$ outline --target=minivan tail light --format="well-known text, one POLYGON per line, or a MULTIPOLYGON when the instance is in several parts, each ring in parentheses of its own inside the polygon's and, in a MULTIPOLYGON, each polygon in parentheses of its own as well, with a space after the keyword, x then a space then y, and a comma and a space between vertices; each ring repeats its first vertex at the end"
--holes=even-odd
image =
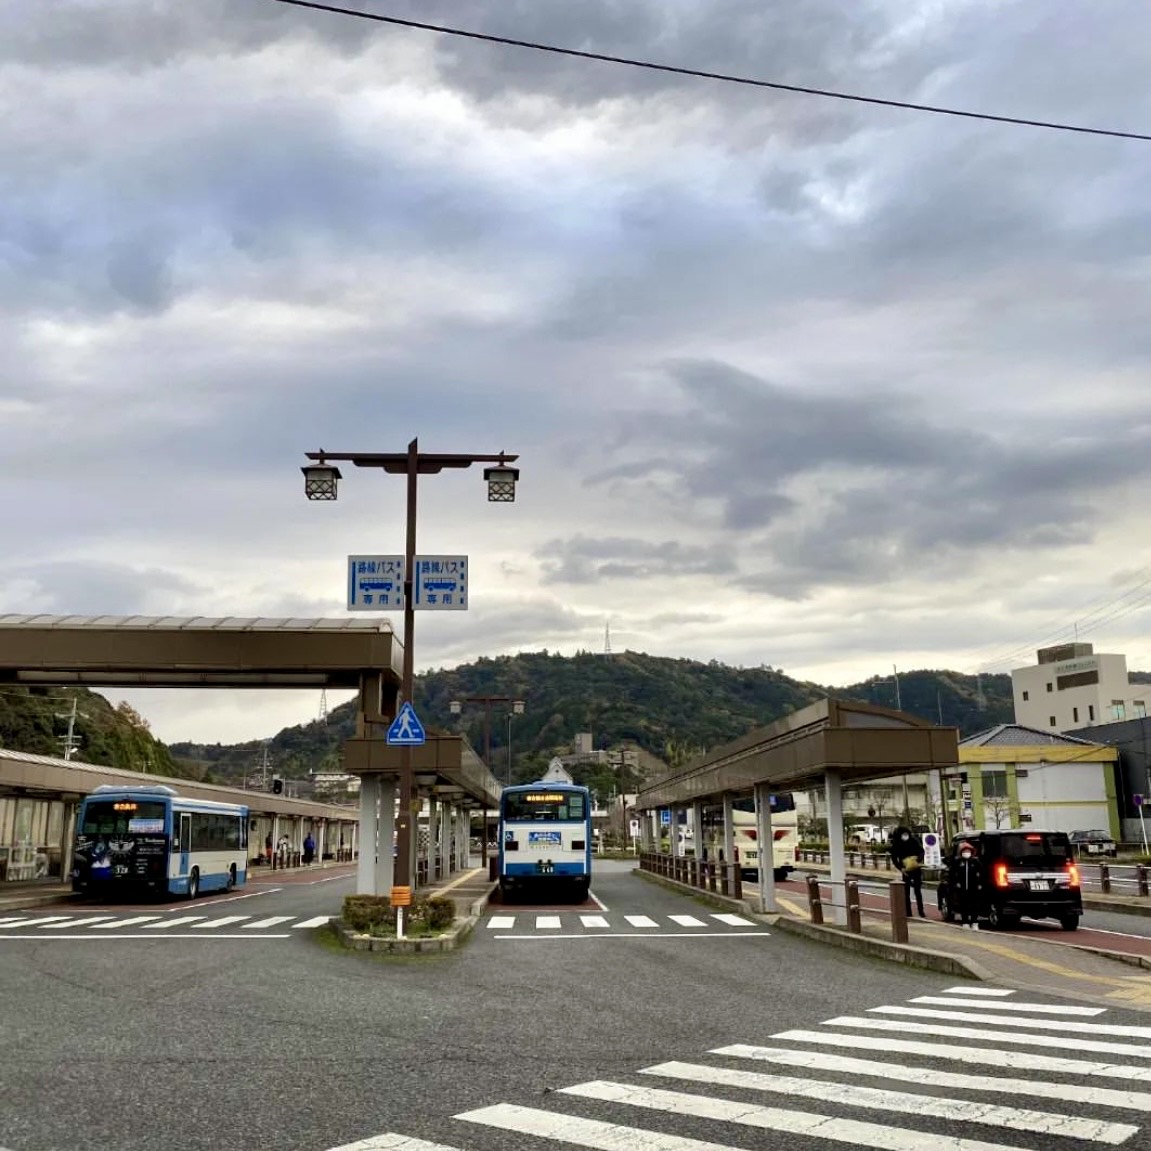
POLYGON ((1077 889, 1080 885, 1080 880, 1078 867, 1073 864, 1067 864, 1067 871, 1069 886, 1077 889))
POLYGON ((993 881, 995 886, 1001 888, 1005 888, 1009 886, 1008 871, 1008 866, 1004 863, 998 863, 994 866, 993 875, 993 881))

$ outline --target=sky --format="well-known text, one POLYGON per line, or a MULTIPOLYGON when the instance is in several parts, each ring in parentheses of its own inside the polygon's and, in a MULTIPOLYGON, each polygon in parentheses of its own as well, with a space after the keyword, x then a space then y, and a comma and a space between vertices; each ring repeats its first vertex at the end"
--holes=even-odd
MULTIPOLYGON (((479 466, 420 481, 417 552, 469 556, 469 611, 418 613, 413 646, 418 671, 523 651, 613 648, 760 667, 833 686, 913 668, 1002 671, 1033 662, 1035 647, 1076 636, 1151 668, 1151 545, 1148 534, 1151 223, 1151 143, 928 115, 559 57, 254 0, 0 0, 0 412, 8 496, 0 505, 0 614, 346 617, 346 556, 404 551, 403 477, 347 466, 337 502, 306 502, 299 469, 306 451, 385 452, 519 453, 516 503, 489 503, 479 466)), ((672 65, 1002 115, 1151 133, 1151 9, 1140 0, 857 0, 471 0, 350 0, 351 8, 672 65)), ((123 692, 165 741, 238 742, 317 718, 319 693, 123 692)))

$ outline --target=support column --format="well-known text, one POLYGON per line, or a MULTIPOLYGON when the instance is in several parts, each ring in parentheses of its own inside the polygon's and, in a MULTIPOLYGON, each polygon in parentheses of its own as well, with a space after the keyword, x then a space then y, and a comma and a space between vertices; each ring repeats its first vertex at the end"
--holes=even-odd
POLYGON ((723 861, 725 866, 730 864, 734 861, 735 845, 733 811, 733 796, 726 792, 723 796, 723 861))
POLYGON ((759 861, 759 880, 760 904, 759 909, 761 913, 774 913, 778 911, 776 900, 774 872, 774 841, 771 816, 770 789, 766 783, 756 783, 755 788, 756 818, 759 861))
MULTIPOLYGON (((374 895, 386 893, 377 890, 375 866, 376 846, 379 841, 379 808, 380 776, 372 774, 361 776, 360 799, 360 817, 359 828, 362 844, 369 844, 368 849, 360 852, 357 874, 356 890, 357 894, 374 895)), ((389 833, 392 823, 389 811, 386 822, 389 833)), ((275 829, 272 840, 276 842, 275 829)), ((390 857, 390 835, 388 853, 390 857)))
POLYGON ((825 773, 825 784, 830 864, 831 895, 830 920, 837 925, 846 925, 847 920, 844 882, 846 877, 841 776, 838 771, 829 769, 825 773))
POLYGON ((470 865, 470 807, 462 806, 457 813, 457 862, 459 870, 467 870, 470 865))
POLYGON ((454 862, 454 852, 452 843, 453 811, 450 805, 445 802, 440 805, 440 829, 442 870, 440 878, 448 878, 455 869, 454 862))
POLYGON ((703 840, 703 800, 694 800, 691 807, 691 814, 694 850, 694 854, 697 861, 703 861, 705 850, 703 840))
POLYGON ((394 777, 377 777, 379 798, 378 805, 379 816, 376 851, 361 850, 360 867, 364 867, 364 858, 368 859, 374 874, 377 895, 390 895, 394 882, 394 876, 395 798, 397 782, 394 777))
POLYGON ((442 853, 439 840, 441 807, 433 792, 428 799, 427 849, 428 867, 427 873, 429 884, 440 877, 440 870, 442 863, 437 865, 437 855, 442 859, 442 853))

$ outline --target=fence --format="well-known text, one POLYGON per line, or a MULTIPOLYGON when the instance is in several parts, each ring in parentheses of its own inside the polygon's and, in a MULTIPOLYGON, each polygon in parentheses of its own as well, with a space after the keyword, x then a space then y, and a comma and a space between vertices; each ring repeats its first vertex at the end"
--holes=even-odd
POLYGON ((724 864, 691 856, 677 856, 665 853, 640 851, 638 859, 640 869, 702 891, 706 891, 738 900, 742 898, 742 879, 739 865, 734 863, 724 864))

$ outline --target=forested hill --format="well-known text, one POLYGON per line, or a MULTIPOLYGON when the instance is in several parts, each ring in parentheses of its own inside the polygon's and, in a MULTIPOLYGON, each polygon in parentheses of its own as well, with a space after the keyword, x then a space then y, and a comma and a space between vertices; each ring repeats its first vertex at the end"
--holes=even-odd
MULTIPOLYGON (((545 767, 552 755, 568 753, 577 732, 591 732, 595 749, 631 742, 668 764, 678 763, 830 694, 895 707, 896 695, 892 676, 832 689, 794 679, 769 666, 745 668, 637 653, 556 655, 544 651, 476 661, 453 669, 428 672, 416 678, 415 705, 423 722, 436 730, 463 733, 481 753, 484 745, 484 705, 466 703, 460 715, 451 715, 450 701, 479 696, 507 696, 525 701, 524 713, 512 719, 511 734, 515 778, 528 778, 545 767)), ((943 671, 915 671, 899 675, 899 701, 905 711, 954 726, 966 734, 1012 719, 1010 679, 1007 675, 976 677, 943 671)), ((293 779, 317 770, 339 771, 340 744, 354 733, 354 707, 351 703, 335 709, 327 719, 282 730, 267 742, 269 759, 276 773, 293 779)), ((193 772, 209 770, 217 778, 238 780, 255 769, 263 756, 264 742, 252 741, 237 745, 172 744, 171 752, 193 772)), ((508 704, 492 704, 491 740, 494 764, 506 762, 508 704)))

